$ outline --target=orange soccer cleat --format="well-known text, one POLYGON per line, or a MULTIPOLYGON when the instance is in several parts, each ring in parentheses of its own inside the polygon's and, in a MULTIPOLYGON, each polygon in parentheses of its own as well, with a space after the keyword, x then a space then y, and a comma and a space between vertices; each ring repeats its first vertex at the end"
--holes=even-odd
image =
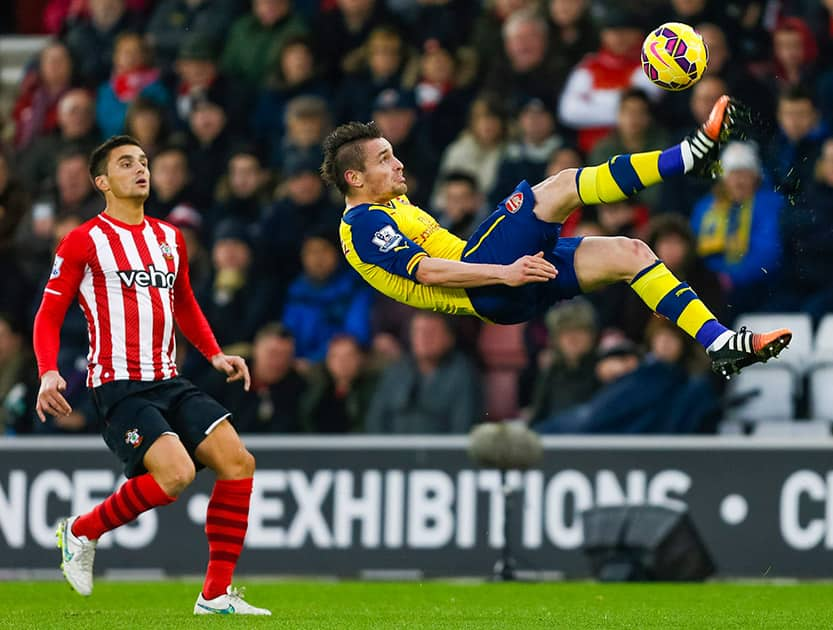
POLYGON ((739 372, 742 368, 755 363, 764 362, 779 355, 781 351, 789 345, 793 333, 787 329, 779 329, 765 333, 752 333, 742 326, 739 332, 734 333, 719 349, 708 352, 710 358, 713 371, 727 378, 739 372))

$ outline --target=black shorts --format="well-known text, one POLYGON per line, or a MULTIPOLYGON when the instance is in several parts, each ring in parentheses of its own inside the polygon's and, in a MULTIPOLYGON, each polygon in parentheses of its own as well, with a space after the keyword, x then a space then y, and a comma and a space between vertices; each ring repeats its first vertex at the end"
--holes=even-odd
POLYGON ((163 434, 172 434, 178 436, 198 468, 202 467, 195 457, 195 449, 217 424, 231 415, 223 406, 181 376, 162 381, 113 381, 92 389, 92 398, 98 413, 103 437, 109 448, 122 461, 125 477, 130 478, 145 473, 143 458, 149 447, 163 434))

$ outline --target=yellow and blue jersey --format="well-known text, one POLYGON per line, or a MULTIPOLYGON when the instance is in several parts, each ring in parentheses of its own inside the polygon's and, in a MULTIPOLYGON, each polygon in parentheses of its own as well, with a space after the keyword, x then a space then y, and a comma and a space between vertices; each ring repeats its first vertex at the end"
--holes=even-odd
POLYGON ((340 237, 344 254, 350 264, 371 286, 391 298, 417 308, 454 314, 477 315, 465 290, 423 285, 417 281, 415 275, 419 262, 426 256, 455 260, 461 259, 466 243, 440 226, 432 216, 413 204, 403 195, 393 199, 386 204, 360 204, 349 209, 344 213, 340 226, 340 237))

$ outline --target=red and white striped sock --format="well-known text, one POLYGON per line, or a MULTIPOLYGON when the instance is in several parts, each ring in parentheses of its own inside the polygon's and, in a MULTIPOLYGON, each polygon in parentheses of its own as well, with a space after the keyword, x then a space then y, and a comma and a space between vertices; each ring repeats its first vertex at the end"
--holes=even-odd
POLYGON ((90 511, 74 521, 72 528, 72 533, 77 536, 85 536, 91 540, 96 540, 106 532, 114 529, 135 519, 142 513, 155 507, 169 504, 177 498, 169 496, 158 484, 151 474, 146 473, 140 476, 129 479, 120 488, 90 511))
POLYGON ((225 593, 232 580, 232 576, 242 549, 248 525, 248 516, 253 482, 252 478, 232 480, 216 480, 207 510, 205 529, 209 546, 209 560, 202 593, 204 598, 212 599, 225 593))

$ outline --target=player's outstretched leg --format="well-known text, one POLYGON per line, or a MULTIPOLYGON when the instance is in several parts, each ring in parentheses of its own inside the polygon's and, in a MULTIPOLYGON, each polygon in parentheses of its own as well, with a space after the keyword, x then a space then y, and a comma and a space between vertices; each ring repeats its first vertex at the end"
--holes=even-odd
POLYGON ((97 540, 91 540, 84 536, 77 536, 72 533, 72 526, 79 517, 69 517, 61 520, 56 531, 57 545, 62 554, 61 569, 66 579, 75 591, 84 596, 89 596, 93 589, 93 567, 97 540))

